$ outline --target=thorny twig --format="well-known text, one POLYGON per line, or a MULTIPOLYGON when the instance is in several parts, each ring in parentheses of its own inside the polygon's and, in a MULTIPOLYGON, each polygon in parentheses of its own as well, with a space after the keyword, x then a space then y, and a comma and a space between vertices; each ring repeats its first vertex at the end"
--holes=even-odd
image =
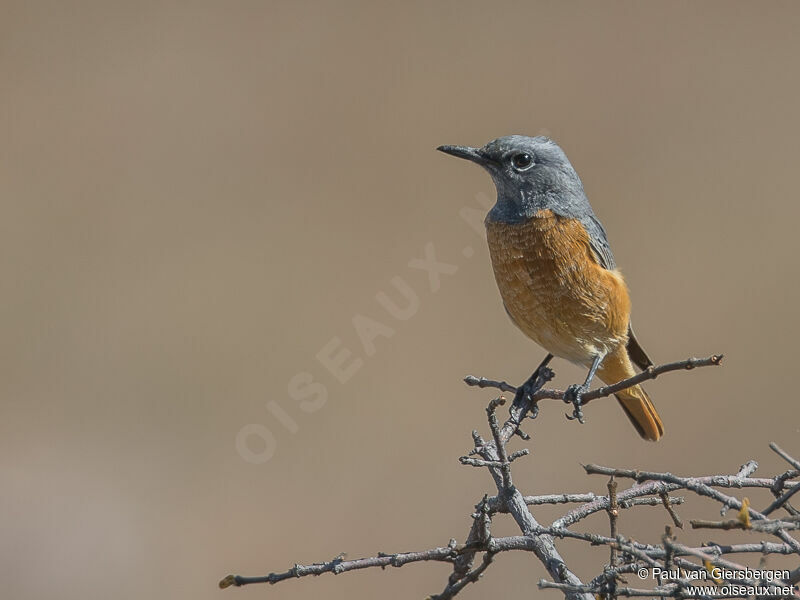
MULTIPOLYGON (((724 356, 720 354, 701 359, 692 358, 656 366, 652 366, 634 376, 611 385, 598 388, 581 396, 582 403, 585 405, 592 400, 611 396, 616 393, 648 380, 654 379, 662 374, 675 371, 686 370, 709 366, 719 366, 724 356)), ((467 385, 482 388, 495 388, 508 393, 517 393, 517 388, 504 381, 497 381, 469 375, 464 380, 467 385)), ((540 389, 531 396, 535 404, 544 399, 564 400, 565 390, 549 389, 540 389)))
MULTIPOLYGON (((514 435, 529 439, 518 427, 527 416, 536 416, 539 400, 563 398, 562 390, 543 389, 554 373, 546 367, 517 395, 517 388, 505 382, 467 376, 466 384, 483 388, 490 387, 516 394, 506 421, 500 426, 495 410, 506 402, 503 398, 494 399, 486 409, 491 438, 487 441, 474 430, 472 451, 460 458, 462 464, 488 469, 498 493, 484 496, 476 506, 465 542, 460 544, 453 538, 447 545, 420 551, 386 554, 347 560, 343 554, 327 562, 295 566, 285 571, 256 577, 229 575, 220 582, 220 587, 277 582, 310 575, 337 574, 368 568, 398 567, 415 562, 443 562, 453 568, 444 590, 430 600, 448 600, 482 576, 500 554, 511 551, 531 552, 543 564, 553 581, 539 581, 541 589, 558 589, 569 600, 621 597, 710 597, 705 593, 692 594, 690 574, 706 575, 710 566, 736 570, 742 566, 723 557, 734 555, 800 555, 800 543, 787 532, 800 527, 800 520, 788 501, 800 488, 800 462, 776 445, 770 447, 794 468, 771 478, 752 476, 758 466, 753 460, 740 467, 735 475, 710 475, 699 477, 683 477, 671 474, 589 465, 584 467, 588 474, 609 475, 608 496, 591 493, 525 496, 514 486, 511 470, 513 461, 529 454, 526 449, 509 452, 505 446, 514 435), (679 544, 669 529, 659 544, 642 544, 619 534, 620 514, 635 506, 662 506, 673 524, 682 528, 682 520, 675 509, 685 501, 669 493, 681 490, 721 503, 723 515, 730 508, 738 509, 738 518, 725 521, 691 521, 693 527, 749 530, 777 537, 777 541, 723 545, 712 543, 696 548, 679 544), (569 569, 554 543, 564 537, 597 546, 608 546, 611 562, 586 584, 569 569), (621 584, 623 575, 666 566, 678 567, 682 573, 647 590, 621 584), (760 513, 749 506, 749 501, 723 493, 719 489, 764 488, 777 498, 760 513), (570 528, 600 510, 609 514, 610 536, 578 531, 570 528), (539 524, 528 507, 559 504, 577 504, 548 526, 539 524), (492 521, 500 514, 510 514, 523 535, 492 537, 492 521), (631 479, 635 482, 627 489, 618 489, 618 479, 631 479), (774 520, 770 515, 781 508, 790 515, 774 520), (476 555, 483 554, 476 567, 476 555)), ((651 368, 627 380, 584 394, 583 403, 609 395, 667 372, 721 364, 721 354, 702 359, 688 359, 651 368)), ((773 597, 786 597, 784 585, 791 585, 800 580, 800 567, 781 581, 766 582, 773 597)), ((758 585, 764 581, 733 576, 724 581, 758 585)))

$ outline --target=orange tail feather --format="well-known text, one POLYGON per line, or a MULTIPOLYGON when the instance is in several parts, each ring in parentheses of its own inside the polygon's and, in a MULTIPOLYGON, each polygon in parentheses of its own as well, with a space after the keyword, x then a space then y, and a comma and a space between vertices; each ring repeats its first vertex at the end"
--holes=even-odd
POLYGON ((658 441, 662 436, 664 431, 662 422, 649 396, 642 387, 638 385, 616 394, 618 401, 641 437, 650 441, 658 441))
MULTIPOLYGON (((657 441, 662 437, 664 430, 662 422, 649 396, 639 384, 620 392, 615 395, 623 409, 642 438, 652 441, 657 441)), ((613 384, 633 376, 635 372, 625 347, 621 346, 618 350, 604 359, 598 371, 598 376, 607 384, 613 384)))

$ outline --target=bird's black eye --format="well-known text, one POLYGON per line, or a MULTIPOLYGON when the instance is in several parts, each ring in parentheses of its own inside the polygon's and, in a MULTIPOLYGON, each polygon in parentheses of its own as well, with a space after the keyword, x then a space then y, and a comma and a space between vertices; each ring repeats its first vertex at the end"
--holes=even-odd
POLYGON ((515 169, 522 170, 529 168, 533 164, 533 160, 532 156, 526 153, 519 153, 512 156, 511 161, 515 169))

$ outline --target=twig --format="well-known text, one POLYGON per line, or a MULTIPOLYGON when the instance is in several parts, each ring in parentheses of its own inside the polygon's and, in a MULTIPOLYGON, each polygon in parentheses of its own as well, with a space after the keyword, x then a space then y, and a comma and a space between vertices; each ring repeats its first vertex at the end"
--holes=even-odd
MULTIPOLYGON (((581 584, 577 585, 540 580, 537 586, 541 589, 557 589, 567 593, 577 593, 590 594, 594 596, 602 595, 604 591, 601 587, 581 584)), ((616 596, 633 597, 639 597, 674 596, 674 587, 667 587, 657 588, 650 590, 625 587, 617 587, 614 592, 616 596)))
POLYGON ((421 551, 390 554, 379 553, 373 557, 345 560, 341 555, 328 562, 305 565, 297 564, 286 571, 263 576, 247 577, 239 575, 228 575, 219 582, 219 587, 224 589, 233 586, 242 586, 257 583, 275 584, 285 580, 328 573, 339 574, 350 571, 371 568, 400 567, 411 563, 429 561, 452 563, 457 556, 474 549, 493 553, 517 550, 532 551, 531 540, 519 536, 506 537, 491 539, 484 544, 460 545, 453 539, 447 546, 421 551))
MULTIPOLYGON (((501 495, 511 490, 512 486, 510 463, 506 453, 505 444, 508 438, 504 439, 502 438, 496 414, 496 408, 505 404, 505 398, 501 397, 490 402, 486 410, 490 429, 494 440, 494 449, 498 457, 503 484, 498 490, 501 495)), ((477 448, 478 452, 481 450, 477 448)))
MULTIPOLYGON (((587 493, 585 494, 560 494, 537 496, 524 496, 523 499, 528 506, 533 506, 553 504, 580 503, 583 504, 598 501, 608 500, 607 496, 598 496, 593 493, 587 493)), ((661 497, 646 496, 646 492, 642 491, 643 497, 632 497, 628 499, 618 499, 619 508, 625 509, 635 506, 657 506, 662 504, 661 497)), ((667 501, 672 505, 682 504, 686 501, 684 497, 678 497, 670 496, 667 501)), ((489 502, 492 503, 494 497, 490 497, 489 502)))
MULTIPOLYGON (((612 476, 608 482, 607 487, 609 494, 609 505, 607 511, 609 516, 610 534, 611 538, 617 538, 617 520, 619 516, 619 507, 616 494, 617 490, 617 482, 612 476)), ((610 565, 613 567, 617 566, 616 546, 611 545, 610 550, 610 565)))
POLYGON ((695 529, 748 530, 752 530, 765 533, 775 534, 785 530, 795 530, 800 529, 800 522, 795 521, 779 520, 758 521, 758 520, 751 521, 749 525, 737 519, 733 519, 722 521, 698 520, 691 520, 690 525, 695 529))
POLYGON ((768 515, 778 508, 782 507, 796 492, 800 491, 800 486, 795 486, 786 492, 778 498, 762 511, 761 511, 763 515, 768 515))
POLYGON ((457 581, 448 585, 442 593, 436 595, 430 596, 430 600, 449 600, 461 591, 467 585, 471 583, 477 582, 485 570, 489 567, 493 560, 495 554, 491 552, 487 552, 484 556, 480 565, 474 569, 470 570, 467 574, 457 581))
POLYGON ((664 507, 672 519, 674 524, 679 528, 683 529, 683 522, 677 514, 673 507, 669 497, 667 493, 662 491, 659 494, 661 500, 664 507))
POLYGON ((477 377, 470 375, 464 376, 464 381, 469 387, 488 388, 494 388, 506 393, 516 393, 517 389, 516 387, 504 381, 491 380, 484 377, 477 377))
MULTIPOLYGON (((621 381, 615 384, 594 389, 581 397, 584 405, 590 401, 598 398, 607 397, 645 381, 654 379, 662 374, 675 371, 686 370, 709 366, 719 366, 724 356, 720 354, 701 359, 695 358, 690 358, 680 361, 650 367, 634 376, 621 381)), ((516 393, 517 388, 504 381, 497 381, 468 375, 463 379, 467 385, 481 388, 492 387, 505 392, 516 393)), ((552 399, 563 400, 565 390, 551 389, 541 389, 531 396, 534 402, 546 399, 552 399)))
POLYGON ((267 583, 274 584, 285 580, 312 575, 320 575, 326 573, 338 574, 354 570, 375 567, 400 567, 409 563, 423 561, 436 561, 451 562, 458 552, 454 539, 447 547, 439 547, 424 551, 389 554, 383 554, 373 557, 348 560, 338 557, 325 563, 317 563, 306 566, 298 564, 286 571, 278 573, 271 573, 265 576, 247 577, 236 575, 228 575, 220 581, 219 587, 223 589, 232 586, 241 586, 257 583, 267 583))
POLYGON ((799 461, 791 456, 782 449, 775 443, 771 442, 769 445, 770 448, 790 464, 795 470, 800 470, 800 461, 799 461))
MULTIPOLYGON (((585 470, 590 474, 615 475, 621 477, 628 477, 638 481, 651 480, 662 481, 675 487, 670 487, 670 491, 676 489, 683 488, 688 489, 700 495, 708 497, 720 502, 726 507, 734 507, 741 510, 743 506, 742 501, 732 496, 725 495, 709 486, 730 487, 731 482, 736 482, 735 487, 743 487, 749 478, 733 476, 713 476, 706 478, 685 478, 676 476, 670 473, 658 473, 609 468, 596 465, 585 465, 585 470), (708 484, 703 480, 709 480, 708 484)), ((800 554, 800 543, 786 532, 787 527, 775 527, 774 531, 766 526, 771 534, 772 533, 794 548, 796 553, 800 554)), ((745 505, 745 512, 754 520, 768 520, 766 516, 745 505)))
MULTIPOLYGON (((574 584, 581 584, 580 579, 568 568, 555 546, 552 536, 539 533, 540 526, 528 509, 521 493, 511 484, 510 467, 506 466, 509 471, 507 475, 496 467, 488 467, 498 491, 498 496, 502 499, 504 506, 514 519, 525 537, 530 538, 532 550, 554 580, 574 584)), ((508 463, 505 457, 505 444, 513 435, 525 415, 530 410, 531 402, 523 393, 512 404, 509 417, 501 429, 492 419, 497 402, 490 403, 487 414, 494 439, 493 443, 485 443, 477 433, 472 432, 476 450, 484 460, 508 463)), ((539 388, 552 377, 552 371, 545 369, 535 380, 533 391, 539 388)), ((589 596, 577 593, 568 595, 568 600, 592 600, 589 596)))
MULTIPOLYGON (((792 480, 800 475, 800 463, 776 445, 770 446, 794 468, 773 478, 752 477, 759 464, 749 460, 733 475, 710 475, 699 477, 681 477, 674 474, 586 465, 586 473, 610 476, 606 497, 592 493, 525 496, 514 485, 511 469, 515 460, 530 453, 525 449, 512 452, 505 447, 527 415, 534 415, 538 399, 561 398, 562 391, 542 389, 554 374, 544 367, 520 394, 508 383, 482 379, 467 383, 481 387, 494 387, 516 394, 507 419, 501 426, 495 410, 506 402, 502 397, 490 402, 485 413, 492 436, 487 441, 476 431, 472 432, 473 449, 459 460, 464 464, 487 469, 495 484, 497 495, 485 495, 475 506, 466 540, 462 545, 452 539, 448 545, 415 552, 384 554, 346 561, 344 554, 324 563, 297 565, 285 571, 257 577, 229 575, 220 582, 220 587, 241 586, 256 583, 274 583, 310 575, 337 574, 361 569, 395 567, 418 562, 438 562, 453 565, 444 590, 430 600, 451 600, 468 585, 478 581, 501 552, 527 551, 542 563, 553 581, 541 581, 538 587, 558 589, 570 600, 624 597, 711 598, 702 586, 693 589, 694 579, 714 565, 734 571, 743 570, 729 555, 800 555, 800 543, 787 532, 800 528, 800 518, 791 514, 776 520, 768 516, 779 508, 795 511, 787 502, 800 488, 800 482, 792 480), (628 539, 620 534, 620 511, 638 505, 663 506, 676 526, 683 524, 673 507, 685 499, 668 495, 677 490, 684 490, 720 502, 724 511, 733 507, 740 511, 737 518, 719 521, 691 520, 694 528, 745 529, 777 536, 779 541, 724 545, 708 542, 696 549, 677 543, 670 526, 659 543, 647 544, 628 539), (562 537, 594 546, 608 546, 610 562, 586 585, 570 570, 555 544, 562 537), (681 571, 651 591, 623 585, 622 575, 641 572, 641 567, 665 569, 673 566, 681 571), (722 493, 720 489, 762 488, 777 497, 762 513, 750 508, 749 500, 722 493), (599 511, 608 512, 609 536, 569 529, 572 525, 599 511), (578 503, 549 526, 540 525, 528 507, 578 503), (522 535, 492 537, 493 518, 508 513, 515 521, 522 535), (626 489, 620 489, 619 478, 635 481, 626 489)), ((692 359, 651 368, 628 380, 589 392, 583 400, 604 397, 668 371, 720 364, 721 355, 703 359, 692 359)), ((768 582, 766 594, 785 598, 788 587, 768 582)), ((783 581, 788 586, 800 581, 800 568, 784 572, 783 581)), ((728 574, 724 581, 760 585, 759 581, 728 574)))
POLYGON ((758 469, 758 463, 754 460, 750 460, 741 466, 736 476, 739 477, 748 477, 758 469))
MULTIPOLYGON (((598 511, 607 510, 609 501, 607 497, 599 497, 597 499, 574 509, 552 523, 552 527, 568 527, 598 511)), ((671 489, 679 489, 678 485, 670 489, 666 484, 659 482, 647 482, 649 483, 640 484, 618 493, 618 503, 623 506, 632 499, 641 496, 646 496, 654 494, 658 494, 662 491, 671 491, 671 489)))
MULTIPOLYGON (((800 476, 800 471, 796 470, 789 470, 775 478, 775 481, 771 491, 776 498, 777 499, 781 497, 781 493, 785 488, 786 481, 800 476)), ((784 501, 782 508, 783 508, 792 515, 796 515, 800 514, 800 511, 796 510, 788 501, 784 501)))

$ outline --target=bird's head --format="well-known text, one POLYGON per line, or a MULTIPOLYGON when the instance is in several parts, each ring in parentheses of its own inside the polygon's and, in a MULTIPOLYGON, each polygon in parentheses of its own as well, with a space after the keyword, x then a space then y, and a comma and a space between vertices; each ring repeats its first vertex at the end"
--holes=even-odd
POLYGON ((513 135, 497 138, 480 148, 446 145, 438 147, 439 151, 477 163, 490 173, 497 190, 497 203, 488 216, 493 220, 508 222, 518 222, 528 219, 540 210, 549 209, 563 216, 578 217, 590 210, 580 179, 562 149, 549 138, 513 135))

